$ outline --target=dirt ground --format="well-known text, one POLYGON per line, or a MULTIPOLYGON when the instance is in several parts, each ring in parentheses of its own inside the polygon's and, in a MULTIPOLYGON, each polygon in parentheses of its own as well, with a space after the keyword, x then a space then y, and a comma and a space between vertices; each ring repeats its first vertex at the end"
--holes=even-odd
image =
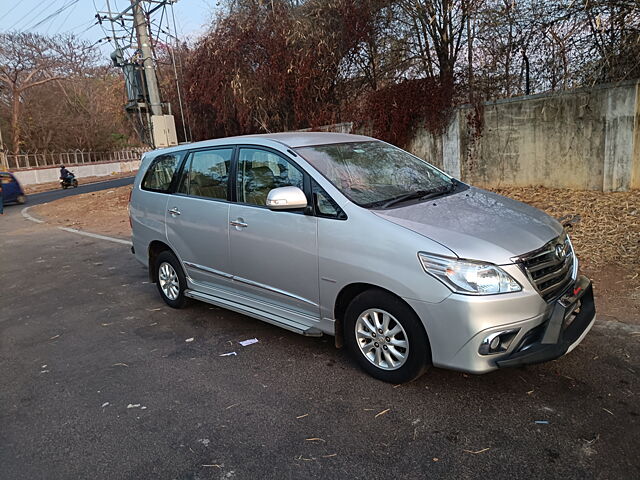
MULTIPOLYGON (((115 173, 108 176, 80 177, 76 177, 80 185, 117 179, 127 177, 134 176, 136 172, 124 172, 120 173, 115 173)), ((53 182, 49 182, 31 185, 23 185, 24 192, 28 195, 61 188, 58 180, 53 182)))
MULTIPOLYGON (((494 189, 498 193, 523 201, 543 210, 557 218, 565 216, 578 220, 570 229, 571 238, 581 263, 581 270, 593 280, 600 318, 628 323, 640 324, 640 191, 606 193, 590 191, 577 191, 530 187, 526 188, 506 188, 494 189)), ((129 238, 130 232, 127 206, 131 185, 120 188, 78 195, 35 207, 32 212, 50 222, 92 232, 129 238)))
POLYGON ((46 220, 51 223, 96 233, 126 238, 131 237, 131 232, 128 215, 128 200, 132 185, 109 190, 105 190, 66 197, 56 201, 36 206, 31 209, 31 213, 46 220))

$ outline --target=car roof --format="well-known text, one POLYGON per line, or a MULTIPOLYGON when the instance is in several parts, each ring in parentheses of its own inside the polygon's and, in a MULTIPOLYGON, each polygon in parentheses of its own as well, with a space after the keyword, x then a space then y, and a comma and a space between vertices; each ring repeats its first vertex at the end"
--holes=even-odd
POLYGON ((359 142, 368 141, 378 141, 375 139, 367 136, 330 132, 285 132, 281 133, 255 134, 220 138, 190 143, 181 144, 177 146, 153 151, 154 158, 157 154, 167 153, 187 149, 210 147, 231 144, 240 144, 244 143, 262 145, 269 145, 270 142, 276 142, 288 148, 294 148, 341 143, 359 142))
POLYGON ((278 142, 290 148, 296 148, 310 146, 354 142, 371 141, 376 139, 366 136, 350 134, 329 132, 313 132, 290 132, 263 134, 248 135, 236 137, 231 137, 236 139, 251 138, 258 138, 270 140, 278 142))

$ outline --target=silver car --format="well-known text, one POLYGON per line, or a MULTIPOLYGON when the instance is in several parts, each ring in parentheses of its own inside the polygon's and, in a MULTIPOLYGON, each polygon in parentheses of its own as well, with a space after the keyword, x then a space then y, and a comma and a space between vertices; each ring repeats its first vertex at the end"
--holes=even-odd
POLYGON ((346 345, 362 368, 378 379, 396 383, 415 379, 431 365, 481 374, 498 368, 543 362, 567 354, 584 338, 596 319, 591 281, 578 273, 578 262, 568 236, 559 222, 531 206, 464 184, 426 162, 387 143, 365 136, 313 132, 242 136, 195 143, 145 154, 134 185, 130 203, 134 254, 147 268, 165 303, 179 309, 194 299, 233 310, 307 336, 334 335, 336 346, 346 345))

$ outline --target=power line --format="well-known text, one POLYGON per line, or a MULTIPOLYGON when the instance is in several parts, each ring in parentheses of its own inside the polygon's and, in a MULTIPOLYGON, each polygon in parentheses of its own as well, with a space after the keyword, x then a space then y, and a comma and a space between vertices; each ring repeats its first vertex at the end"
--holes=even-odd
POLYGON ((21 2, 18 0, 17 0, 13 7, 6 12, 1 16, 0 15, 0 20, 2 20, 12 12, 19 6, 21 6, 21 2))
POLYGON ((26 31, 34 29, 47 22, 55 18, 68 8, 76 4, 80 0, 71 0, 43 19, 36 23, 30 27, 25 28, 26 31))
MULTIPOLYGON (((71 8, 70 8, 67 14, 59 25, 57 29, 57 30, 53 33, 57 35, 60 32, 61 28, 65 25, 67 21, 73 12, 75 11, 77 4, 76 4, 71 8)), ((53 21, 50 25, 50 26, 53 25, 53 21)), ((48 33, 48 28, 47 31, 48 33)))
MULTIPOLYGON (((29 11, 18 20, 10 27, 6 30, 11 31, 26 18, 34 11, 38 8, 42 6, 41 5, 38 1, 29 11)), ((45 12, 49 8, 54 5, 51 3, 46 7, 42 10, 38 16, 45 12)))

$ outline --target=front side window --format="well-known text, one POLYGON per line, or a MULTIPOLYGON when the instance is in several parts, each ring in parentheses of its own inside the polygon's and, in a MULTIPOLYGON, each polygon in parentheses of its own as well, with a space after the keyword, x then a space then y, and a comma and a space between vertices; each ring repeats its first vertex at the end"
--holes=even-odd
POLYGON ((237 175, 237 197, 239 202, 262 206, 266 205, 266 199, 269 191, 275 188, 287 186, 295 186, 303 190, 303 173, 294 165, 279 155, 269 151, 252 148, 240 148, 237 175))
POLYGON ((449 189, 454 185, 451 179, 426 162, 398 148, 379 141, 344 143, 298 148, 297 152, 337 187, 340 191, 357 204, 368 208, 382 206, 406 196, 417 198, 449 189))
POLYGON ((180 154, 167 154, 158 156, 152 161, 142 182, 142 189, 160 192, 168 192, 180 159, 180 154))
POLYGON ((206 150, 193 152, 186 163, 180 182, 178 186, 177 193, 206 198, 221 199, 227 200, 229 171, 233 154, 233 148, 227 148, 225 149, 206 150))

